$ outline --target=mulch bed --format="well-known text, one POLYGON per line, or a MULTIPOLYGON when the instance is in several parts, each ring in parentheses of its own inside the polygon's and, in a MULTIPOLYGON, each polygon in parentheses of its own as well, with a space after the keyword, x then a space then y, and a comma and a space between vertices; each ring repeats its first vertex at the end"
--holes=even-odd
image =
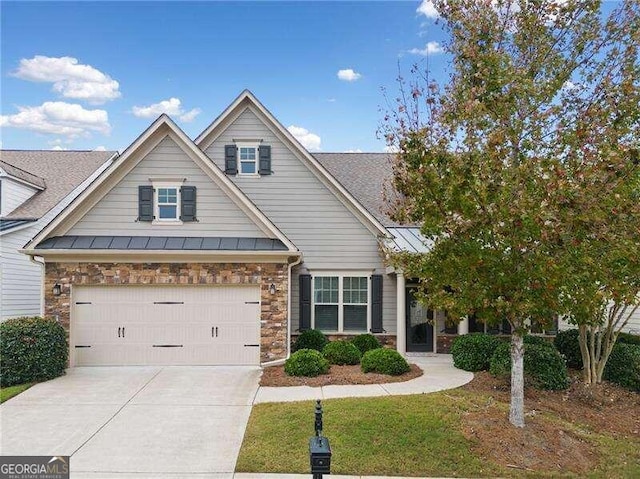
POLYGON ((315 387, 331 385, 354 385, 388 383, 401 382, 407 381, 423 375, 423 371, 414 364, 410 364, 411 370, 408 372, 398 376, 392 376, 374 373, 363 373, 360 368, 360 365, 344 366, 332 365, 328 373, 313 378, 289 376, 284 372, 284 366, 276 366, 264 368, 260 382, 260 386, 271 386, 275 387, 292 386, 308 386, 315 387))

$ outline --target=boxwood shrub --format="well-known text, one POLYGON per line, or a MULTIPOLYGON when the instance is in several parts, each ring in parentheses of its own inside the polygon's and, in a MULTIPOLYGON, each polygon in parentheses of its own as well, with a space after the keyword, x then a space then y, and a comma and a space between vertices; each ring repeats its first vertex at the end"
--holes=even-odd
POLYGON ((299 376, 314 377, 328 372, 330 366, 328 360, 319 352, 313 349, 300 349, 291 355, 289 359, 286 360, 284 368, 286 374, 293 376, 299 376))
MULTIPOLYGON (((565 363, 563 359, 555 348, 541 344, 525 343, 524 366, 525 383, 538 389, 557 390, 566 389, 569 385, 569 380, 565 363)), ((510 343, 502 342, 496 349, 491 359, 489 371, 492 375, 500 377, 510 375, 511 369, 511 362, 510 343)))
POLYGON ((65 332, 61 325, 51 318, 31 317, 23 317, 8 320, 0 324, 0 385, 4 387, 23 383, 49 380, 64 374, 68 358, 68 346, 65 332))
POLYGON ((570 330, 559 331, 554 339, 554 344, 558 351, 564 358, 568 367, 575 369, 582 369, 583 365, 579 342, 579 333, 578 329, 568 329, 570 330))
POLYGON ((640 335, 638 335, 627 333, 619 333, 617 340, 617 343, 628 344, 640 346, 640 335))
POLYGON ((323 348, 322 355, 328 360, 330 364, 341 365, 354 365, 360 363, 361 354, 359 349, 355 345, 348 341, 334 341, 329 343, 323 348))
POLYGON ((367 351, 375 349, 381 348, 382 346, 380 342, 374 335, 370 334, 360 334, 352 339, 352 343, 358 348, 361 354, 365 354, 367 351))
POLYGON ((410 367, 406 360, 395 350, 383 348, 379 348, 368 351, 364 354, 361 360, 361 368, 364 373, 373 372, 390 375, 400 375, 409 371, 410 371, 410 367))
POLYGON ((468 371, 476 371, 487 370, 492 356, 497 347, 502 341, 494 336, 481 333, 473 333, 462 335, 455 338, 452 343, 451 350, 455 367, 468 371))
POLYGON ((603 378, 629 389, 640 392, 640 345, 617 343, 613 349, 605 367, 603 378))
POLYGON ((321 331, 313 329, 302 331, 302 333, 297 338, 293 348, 295 352, 296 351, 304 349, 312 349, 321 352, 325 346, 329 341, 325 335, 321 331))

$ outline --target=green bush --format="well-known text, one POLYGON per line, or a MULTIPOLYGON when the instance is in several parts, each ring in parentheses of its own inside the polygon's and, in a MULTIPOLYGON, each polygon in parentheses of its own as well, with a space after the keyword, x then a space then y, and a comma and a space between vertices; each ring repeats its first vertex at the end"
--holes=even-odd
POLYGON ((563 356, 568 367, 575 369, 582 369, 583 365, 579 342, 579 331, 576 329, 568 329, 570 330, 559 331, 554 339, 554 344, 559 353, 563 356))
POLYGON ((327 344, 323 349, 322 354, 328 360, 330 364, 341 365, 354 365, 360 363, 361 354, 359 349, 349 341, 335 341, 327 344))
POLYGON ((636 345, 640 346, 640 335, 638 335, 627 333, 619 333, 617 340, 617 343, 626 344, 636 345))
POLYGON ((395 350, 383 348, 379 348, 366 352, 361 359, 361 368, 364 373, 373 372, 390 375, 400 375, 410 371, 410 367, 406 360, 395 350))
POLYGON ((555 349, 553 342, 549 341, 542 336, 527 334, 523 338, 525 344, 533 344, 544 347, 549 347, 555 349))
MULTIPOLYGON (((524 365, 525 383, 530 386, 540 389, 554 390, 565 389, 569 386, 569 380, 565 363, 563 359, 555 348, 540 344, 529 343, 525 344, 524 365)), ((511 369, 511 356, 509 343, 503 342, 496 349, 491 359, 489 371, 492 375, 500 377, 510 375, 511 369)))
POLYGON ((302 331, 298 337, 294 345, 294 351, 305 349, 312 349, 321 352, 325 346, 329 341, 325 335, 321 331, 313 329, 302 331))
POLYGON ((48 380, 63 375, 67 366, 68 352, 68 346, 64 329, 53 318, 23 317, 8 320, 0 324, 0 385, 4 387, 18 384, 48 380))
POLYGON ((640 345, 617 343, 613 349, 605 367, 603 378, 629 389, 640 392, 640 345))
POLYGON ((451 350, 455 367, 468 371, 474 371, 487 370, 489 367, 489 363, 494 352, 497 347, 502 341, 494 336, 481 333, 473 333, 462 335, 455 338, 452 343, 451 350))
POLYGON ((380 342, 374 335, 370 334, 362 334, 357 336, 352 339, 352 343, 358 348, 362 355, 371 350, 381 348, 382 346, 380 342))
POLYGON ((286 374, 293 376, 299 376, 314 377, 328 372, 330 366, 328 360, 318 351, 311 349, 300 349, 291 355, 289 359, 286 360, 284 368, 286 374))

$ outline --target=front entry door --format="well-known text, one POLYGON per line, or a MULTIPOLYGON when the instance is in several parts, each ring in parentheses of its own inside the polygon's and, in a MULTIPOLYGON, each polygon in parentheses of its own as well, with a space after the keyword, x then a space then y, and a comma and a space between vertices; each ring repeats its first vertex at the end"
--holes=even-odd
POLYGON ((428 309, 417 301, 415 297, 415 288, 409 287, 406 290, 406 352, 433 352, 433 311, 428 309))

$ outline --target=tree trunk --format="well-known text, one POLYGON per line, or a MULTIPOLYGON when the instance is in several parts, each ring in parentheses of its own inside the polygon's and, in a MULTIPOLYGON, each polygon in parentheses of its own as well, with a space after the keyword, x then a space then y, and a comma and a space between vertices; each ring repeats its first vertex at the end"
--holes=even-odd
POLYGON ((511 360, 512 364, 511 371, 511 396, 509 420, 515 427, 525 427, 524 416, 524 366, 523 362, 524 356, 524 344, 522 335, 515 331, 511 335, 511 360))
POLYGON ((588 344, 587 346, 588 341, 587 326, 585 325, 579 325, 579 343, 583 365, 583 379, 586 384, 590 385, 596 378, 592 378, 591 371, 591 358, 589 353, 588 344))

